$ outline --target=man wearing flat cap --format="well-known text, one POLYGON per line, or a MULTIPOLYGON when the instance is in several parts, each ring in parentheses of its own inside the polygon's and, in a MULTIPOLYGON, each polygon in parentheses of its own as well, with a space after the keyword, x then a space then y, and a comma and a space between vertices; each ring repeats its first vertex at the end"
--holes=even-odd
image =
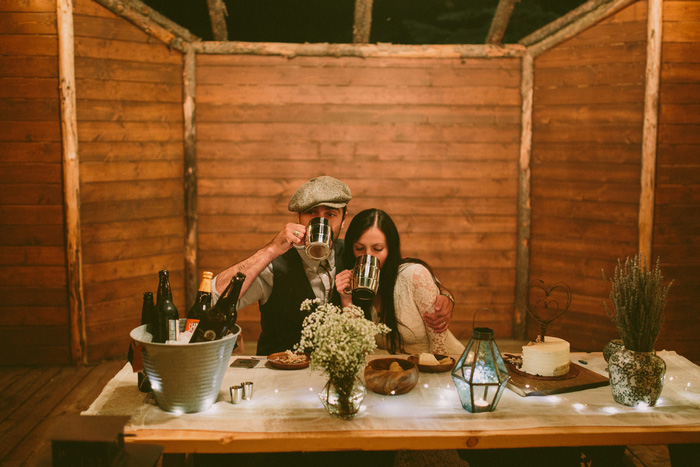
MULTIPOLYGON (((266 355, 291 349, 300 340, 303 320, 306 314, 299 309, 302 302, 308 298, 318 298, 325 302, 341 303, 334 286, 335 274, 346 268, 342 263, 344 244, 340 236, 347 214, 347 204, 352 198, 351 191, 344 182, 329 176, 320 176, 305 182, 290 198, 288 206, 289 211, 298 213, 298 223, 289 223, 266 245, 248 258, 228 268, 216 276, 212 283, 213 298, 217 299, 238 271, 246 275, 238 304, 238 310, 257 301, 260 307, 262 331, 258 341, 256 355, 266 355), (320 261, 307 255, 304 246, 307 227, 312 219, 322 217, 329 221, 332 233, 333 244, 331 254, 327 259, 320 261)), ((439 320, 448 324, 453 304, 446 299, 435 305, 441 310, 439 320)), ((432 327, 445 325, 434 323, 432 327)))

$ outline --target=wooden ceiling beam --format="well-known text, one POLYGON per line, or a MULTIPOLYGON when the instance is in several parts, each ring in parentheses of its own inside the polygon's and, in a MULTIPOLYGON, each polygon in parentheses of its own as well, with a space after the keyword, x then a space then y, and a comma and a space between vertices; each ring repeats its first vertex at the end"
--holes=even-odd
POLYGON ((487 58, 520 57, 526 53, 526 47, 519 45, 504 45, 500 46, 484 44, 476 45, 408 45, 386 44, 364 44, 310 43, 303 44, 287 43, 241 42, 234 41, 224 42, 214 42, 202 41, 191 45, 197 53, 210 54, 233 54, 274 55, 292 58, 299 56, 323 56, 340 57, 344 56, 359 57, 436 58, 487 58))

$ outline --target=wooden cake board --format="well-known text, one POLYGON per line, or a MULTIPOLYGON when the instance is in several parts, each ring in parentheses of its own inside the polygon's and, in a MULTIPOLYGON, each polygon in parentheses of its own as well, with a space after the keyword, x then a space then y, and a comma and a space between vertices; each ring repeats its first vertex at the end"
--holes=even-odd
POLYGON ((524 397, 531 396, 542 396, 573 392, 608 385, 609 383, 609 378, 592 371, 575 363, 571 362, 569 375, 576 375, 573 377, 548 378, 535 376, 528 376, 518 370, 511 364, 507 364, 508 369, 511 377, 507 387, 517 394, 524 397))

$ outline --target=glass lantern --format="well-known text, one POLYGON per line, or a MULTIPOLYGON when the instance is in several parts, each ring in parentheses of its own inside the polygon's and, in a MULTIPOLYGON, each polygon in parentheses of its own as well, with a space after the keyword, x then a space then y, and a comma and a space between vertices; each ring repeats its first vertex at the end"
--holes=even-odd
POLYGON ((452 377, 458 392, 463 408, 473 413, 493 411, 503 393, 510 378, 507 368, 493 337, 493 329, 480 327, 473 329, 473 336, 452 372, 452 377))

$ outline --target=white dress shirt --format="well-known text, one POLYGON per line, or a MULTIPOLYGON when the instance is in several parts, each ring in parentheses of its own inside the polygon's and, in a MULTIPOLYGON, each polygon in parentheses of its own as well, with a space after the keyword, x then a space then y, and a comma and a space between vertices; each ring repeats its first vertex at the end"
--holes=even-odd
MULTIPOLYGON (((308 256, 304 247, 295 247, 302 260, 304 270, 314 293, 315 297, 320 299, 325 303, 329 301, 333 291, 335 274, 335 251, 331 249, 331 254, 327 260, 321 261, 313 259, 308 256)), ((246 291, 239 299, 237 306, 239 310, 256 302, 263 304, 267 302, 272 293, 274 272, 273 271, 273 263, 269 263, 254 280, 246 291)), ((212 278, 212 305, 216 303, 220 295, 216 291, 216 283, 218 276, 212 278)))

